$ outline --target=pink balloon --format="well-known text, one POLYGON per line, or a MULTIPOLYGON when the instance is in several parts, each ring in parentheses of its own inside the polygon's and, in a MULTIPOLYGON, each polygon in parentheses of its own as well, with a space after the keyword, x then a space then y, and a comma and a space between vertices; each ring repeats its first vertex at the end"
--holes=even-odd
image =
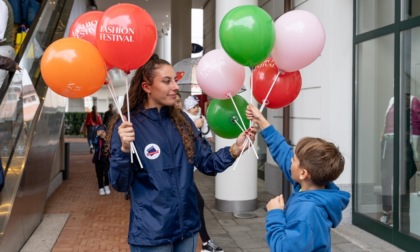
POLYGON ((288 72, 296 71, 312 63, 320 54, 324 48, 326 35, 322 24, 318 18, 310 12, 302 10, 294 10, 286 13, 281 16, 275 21, 276 41, 272 52, 272 56, 279 69, 288 72))
POLYGON ((200 60, 197 66, 196 73, 198 83, 203 92, 209 96, 218 99, 228 99, 229 95, 234 96, 242 88, 245 77, 245 69, 243 66, 231 59, 225 51, 221 49, 215 49, 205 54, 200 60))

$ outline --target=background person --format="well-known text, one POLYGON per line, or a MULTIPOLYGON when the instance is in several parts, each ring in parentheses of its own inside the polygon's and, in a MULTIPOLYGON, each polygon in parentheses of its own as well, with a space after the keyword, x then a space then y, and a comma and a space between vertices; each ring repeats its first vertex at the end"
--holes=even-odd
POLYGON ((113 109, 113 105, 111 102, 109 105, 109 109, 104 113, 103 122, 104 125, 108 127, 110 125, 108 125, 110 121, 110 120, 115 113, 115 110, 113 109))
POLYGON ((95 165, 95 170, 98 183, 99 195, 103 195, 111 193, 109 186, 109 180, 108 176, 109 170, 109 157, 108 152, 109 148, 106 147, 106 139, 105 141, 106 133, 106 126, 102 124, 102 125, 97 126, 96 133, 97 135, 93 143, 95 151, 93 157, 92 161, 95 165))
POLYGON ((184 104, 183 108, 185 113, 189 116, 196 126, 201 132, 203 137, 207 139, 207 141, 212 142, 214 142, 212 133, 209 127, 206 119, 201 113, 201 109, 199 106, 198 102, 199 102, 197 98, 193 96, 189 96, 184 100, 184 104))
POLYGON ((6 70, 10 72, 20 71, 21 69, 18 63, 16 63, 13 59, 3 56, 0 55, 0 69, 6 70))
MULTIPOLYGON (((14 23, 14 17, 12 8, 8 0, 0 0, 0 55, 14 60, 16 55, 14 47, 14 37, 13 33, 14 23)), ((5 70, 0 69, 0 88, 8 76, 9 72, 5 70)))
POLYGON ((96 127, 99 125, 103 124, 101 116, 97 113, 97 108, 94 104, 94 106, 92 106, 92 111, 88 113, 87 113, 85 121, 85 127, 87 127, 87 136, 88 144, 90 148, 90 153, 93 153, 93 142, 96 137, 96 127))

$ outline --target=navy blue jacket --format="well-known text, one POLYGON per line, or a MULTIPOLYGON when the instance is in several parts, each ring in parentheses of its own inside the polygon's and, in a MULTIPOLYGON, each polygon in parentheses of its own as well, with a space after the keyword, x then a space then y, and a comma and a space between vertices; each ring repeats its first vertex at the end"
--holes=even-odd
POLYGON ((112 186, 118 191, 124 192, 129 190, 131 197, 130 223, 128 240, 129 244, 147 246, 156 246, 175 242, 191 236, 199 231, 200 223, 196 192, 193 179, 194 166, 203 173, 209 174, 223 171, 233 164, 235 160, 229 153, 229 147, 223 148, 216 152, 212 152, 211 147, 205 139, 200 136, 192 121, 184 114, 194 130, 195 140, 195 156, 193 164, 189 163, 184 146, 181 135, 169 115, 169 107, 164 107, 159 111, 155 108, 143 110, 139 113, 130 115, 135 132, 135 147, 140 156, 141 162, 144 168, 140 168, 137 158, 133 156, 134 164, 130 163, 130 154, 121 151, 121 143, 118 131, 121 121, 117 122, 114 128, 111 141, 110 178, 112 186))

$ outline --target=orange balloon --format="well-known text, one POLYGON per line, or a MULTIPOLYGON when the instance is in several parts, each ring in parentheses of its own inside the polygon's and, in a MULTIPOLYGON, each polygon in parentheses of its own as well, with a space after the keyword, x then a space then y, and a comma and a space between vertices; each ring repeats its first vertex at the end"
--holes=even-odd
POLYGON ((41 70, 42 76, 47 85, 56 93, 69 98, 80 98, 88 96, 96 92, 102 87, 106 80, 107 67, 103 58, 95 46, 85 40, 78 38, 62 38, 49 45, 43 55, 41 62, 41 70))

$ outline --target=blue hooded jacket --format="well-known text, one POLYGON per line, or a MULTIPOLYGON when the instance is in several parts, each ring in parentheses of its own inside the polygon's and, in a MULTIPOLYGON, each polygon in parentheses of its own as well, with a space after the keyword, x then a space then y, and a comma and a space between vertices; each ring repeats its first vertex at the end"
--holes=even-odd
POLYGON ((128 243, 133 245, 148 246, 154 246, 173 243, 193 235, 198 232, 201 226, 193 175, 194 166, 203 173, 210 174, 223 171, 233 164, 235 160, 230 154, 228 146, 213 153, 211 147, 205 139, 200 136, 192 121, 184 114, 194 131, 195 155, 193 163, 189 163, 181 135, 169 114, 169 107, 162 107, 160 111, 155 108, 142 110, 131 115, 131 121, 133 125, 136 139, 134 143, 143 167, 141 168, 135 156, 133 157, 134 163, 130 163, 130 153, 121 152, 121 141, 117 131, 122 121, 117 122, 113 131, 110 149, 110 180, 113 187, 118 191, 125 192, 129 190, 131 203, 128 243))
POLYGON ((325 189, 319 190, 300 191, 302 186, 291 179, 291 160, 294 154, 292 148, 287 143, 282 135, 271 125, 261 132, 274 159, 282 170, 288 181, 292 183, 294 191, 286 203, 284 210, 276 209, 269 211, 266 219, 267 241, 271 251, 331 251, 331 240, 330 229, 338 226, 342 218, 342 211, 348 206, 350 195, 348 192, 340 191, 338 187, 332 182, 328 183, 325 189))

